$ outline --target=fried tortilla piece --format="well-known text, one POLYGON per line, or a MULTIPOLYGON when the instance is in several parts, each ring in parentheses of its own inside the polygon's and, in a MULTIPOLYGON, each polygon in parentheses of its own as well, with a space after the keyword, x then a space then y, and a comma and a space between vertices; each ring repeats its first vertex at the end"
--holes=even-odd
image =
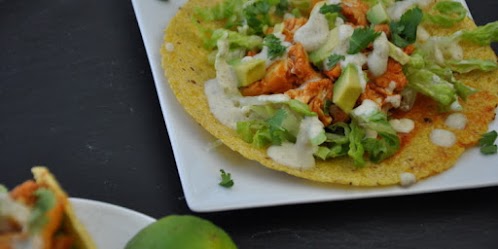
MULTIPOLYGON (((243 141, 234 130, 228 129, 223 125, 211 114, 204 91, 204 82, 215 77, 215 71, 207 61, 208 53, 202 46, 202 40, 196 35, 196 28, 191 19, 195 7, 207 6, 213 2, 201 0, 190 0, 182 7, 166 29, 164 38, 165 44, 173 44, 175 49, 169 50, 163 45, 161 49, 163 67, 170 86, 178 101, 184 108, 200 125, 230 148, 248 159, 257 161, 266 167, 296 176, 318 182, 344 184, 358 186, 369 186, 390 185, 400 183, 400 174, 407 172, 412 173, 419 180, 439 173, 453 166, 466 148, 476 143, 480 135, 486 132, 488 123, 494 119, 496 106, 498 102, 498 71, 486 73, 476 72, 458 76, 459 80, 470 86, 478 88, 480 92, 471 96, 467 101, 462 103, 469 122, 463 131, 453 131, 457 136, 458 142, 450 148, 438 147, 431 142, 429 136, 433 129, 443 127, 446 114, 438 113, 435 102, 423 96, 418 98, 412 111, 405 113, 396 113, 397 117, 413 118, 416 128, 408 135, 402 137, 402 149, 392 157, 378 164, 369 163, 363 168, 356 167, 351 159, 346 157, 324 161, 318 160, 315 167, 305 170, 295 169, 275 162, 268 157, 265 149, 258 149, 243 141), (480 101, 483 97, 488 101, 480 101)), ((494 52, 488 47, 479 47, 468 44, 464 44, 466 51, 466 57, 496 60, 494 52)), ((443 30, 435 28, 427 27, 428 31, 433 34, 450 34, 458 30, 475 28, 475 25, 469 18, 454 27, 454 29, 443 30)))

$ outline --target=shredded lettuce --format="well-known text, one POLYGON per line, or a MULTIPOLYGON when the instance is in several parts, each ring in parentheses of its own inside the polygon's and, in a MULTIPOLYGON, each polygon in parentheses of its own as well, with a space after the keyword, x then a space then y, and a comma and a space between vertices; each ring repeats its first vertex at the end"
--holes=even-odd
POLYGON ((400 142, 399 137, 395 134, 383 132, 378 133, 379 138, 366 138, 362 143, 366 152, 369 156, 369 159, 373 162, 378 163, 385 159, 386 159, 395 154, 399 150, 400 146, 400 142))
POLYGON ((284 142, 295 142, 297 134, 299 131, 299 124, 300 120, 289 108, 283 107, 273 111, 271 107, 261 107, 253 109, 264 117, 261 119, 255 119, 248 121, 242 121, 237 123, 236 130, 239 135, 245 142, 253 144, 256 148, 263 148, 269 145, 280 145, 284 142))
POLYGON ((350 124, 351 131, 349 135, 349 149, 347 153, 353 160, 354 161, 354 165, 358 167, 361 167, 365 165, 364 153, 365 151, 362 142, 363 137, 364 138, 365 134, 364 130, 357 124, 356 120, 353 119, 351 123, 350 124))
POLYGON ((31 233, 35 233, 39 232, 48 221, 47 212, 54 207, 56 203, 56 199, 55 195, 51 190, 44 188, 40 188, 34 193, 37 198, 36 202, 29 219, 29 230, 31 233))
POLYGON ((336 157, 348 155, 350 139, 350 133, 351 129, 349 125, 343 122, 338 122, 338 123, 328 126, 325 133, 325 141, 322 142, 315 154, 319 159, 325 160, 336 157))
POLYGON ((483 26, 480 26, 473 30, 464 30, 460 32, 457 33, 460 37, 462 40, 474 43, 482 46, 486 46, 491 44, 493 42, 497 42, 498 40, 498 21, 496 21, 487 24, 483 26))
POLYGON ((216 46, 219 39, 226 36, 226 38, 229 44, 231 49, 236 48, 242 48, 250 50, 257 49, 261 48, 263 44, 263 40, 261 37, 254 35, 245 35, 238 32, 225 29, 218 29, 213 31, 209 39, 205 39, 204 46, 208 49, 214 49, 216 46))
POLYGON ((395 130, 391 126, 387 119, 387 114, 378 109, 370 112, 366 112, 359 114, 353 111, 352 115, 354 121, 357 121, 362 128, 374 131, 378 134, 378 138, 366 138, 361 141, 364 151, 367 153, 370 160, 377 163, 395 154, 400 149, 400 141, 395 130))
POLYGON ((466 100, 468 96, 469 96, 477 92, 477 90, 466 85, 460 81, 459 81, 454 77, 453 72, 449 67, 442 67, 435 64, 428 64, 426 68, 427 69, 452 84, 455 89, 457 95, 463 99, 464 100, 466 100))
POLYGON ((441 1, 436 4, 432 7, 432 12, 436 12, 433 14, 429 13, 424 16, 425 19, 430 22, 441 26, 447 28, 451 27, 455 24, 462 21, 466 17, 467 13, 466 9, 460 2, 450 1, 441 1))
POLYGON ((199 8, 201 7, 195 9, 195 17, 203 21, 209 22, 216 21, 225 21, 225 28, 230 28, 238 26, 242 23, 242 7, 245 1, 246 0, 230 0, 228 1, 224 1, 217 4, 212 7, 208 8, 199 8))
POLYGON ((438 102, 444 106, 448 106, 456 100, 456 91, 453 85, 436 74, 426 69, 422 69, 407 73, 408 85, 414 89, 418 92, 430 97, 438 102))
POLYGON ((477 90, 471 87, 470 87, 459 81, 456 81, 452 84, 454 84, 455 89, 458 96, 464 100, 467 100, 468 97, 473 94, 477 92, 477 90))
POLYGON ((468 59, 466 60, 450 60, 446 61, 447 64, 452 71, 460 73, 467 73, 474 70, 478 70, 485 71, 485 72, 492 71, 498 69, 498 65, 495 61, 489 60, 472 59, 468 59))
POLYGON ((463 55, 463 51, 459 44, 460 38, 458 33, 450 36, 435 36, 431 37, 424 43, 418 45, 419 52, 423 55, 425 60, 429 62, 436 63, 445 66, 446 60, 457 59, 462 59, 463 55))
POLYGON ((305 116, 316 116, 317 114, 310 109, 308 105, 298 100, 294 99, 293 99, 288 102, 289 107, 294 111, 305 116))

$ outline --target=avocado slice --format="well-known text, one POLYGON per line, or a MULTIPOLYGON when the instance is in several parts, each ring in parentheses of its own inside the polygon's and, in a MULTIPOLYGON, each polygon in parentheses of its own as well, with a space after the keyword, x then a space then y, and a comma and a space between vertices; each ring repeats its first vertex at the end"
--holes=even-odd
POLYGON ((389 22, 389 17, 387 13, 385 8, 381 2, 379 2, 371 8, 370 9, 367 13, 367 18, 370 23, 375 24, 380 24, 389 22))
POLYGON ((332 102, 334 103, 346 113, 350 113, 363 90, 360 83, 360 76, 356 64, 348 64, 343 71, 341 75, 338 80, 334 83, 333 96, 332 102))
POLYGON ((248 60, 239 60, 231 63, 232 67, 234 70, 238 80, 238 86, 243 87, 247 86, 263 78, 265 74, 266 66, 266 61, 263 59, 252 59, 248 60))
POLYGON ((410 60, 410 56, 407 54, 400 48, 393 44, 394 43, 389 42, 389 56, 403 65, 407 64, 410 60))
POLYGON ((339 44, 340 43, 339 38, 339 28, 337 27, 331 30, 330 29, 327 39, 326 43, 321 46, 321 47, 314 51, 309 54, 309 58, 312 63, 317 66, 320 66, 323 62, 339 44))

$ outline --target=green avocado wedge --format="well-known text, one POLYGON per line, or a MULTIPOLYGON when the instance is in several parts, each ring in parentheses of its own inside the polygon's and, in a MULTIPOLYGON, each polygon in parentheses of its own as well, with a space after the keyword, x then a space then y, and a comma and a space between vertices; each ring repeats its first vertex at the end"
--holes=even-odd
POLYGON ((184 248, 193 249, 236 249, 236 246, 228 234, 220 228, 209 221, 192 215, 169 215, 147 226, 140 231, 126 244, 125 249, 180 249, 184 248))

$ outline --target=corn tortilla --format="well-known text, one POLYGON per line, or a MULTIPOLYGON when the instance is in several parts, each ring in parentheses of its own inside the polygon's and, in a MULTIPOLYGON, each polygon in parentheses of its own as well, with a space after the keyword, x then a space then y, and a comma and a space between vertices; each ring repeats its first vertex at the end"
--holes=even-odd
POLYGON ((74 239, 73 244, 73 248, 82 249, 93 249, 97 248, 89 234, 84 227, 77 218, 71 203, 68 198, 68 196, 65 192, 60 186, 57 180, 50 172, 46 167, 38 166, 32 168, 32 172, 37 183, 43 186, 46 186, 55 193, 55 194, 63 203, 63 222, 62 226, 63 230, 67 232, 74 239))
MULTIPOLYGON (((400 183, 400 174, 406 172, 414 174, 418 180, 443 172, 454 165, 465 149, 475 145, 482 134, 487 131, 489 122, 493 120, 498 102, 498 71, 486 72, 474 72, 457 76, 463 83, 481 90, 462 103, 468 122, 464 130, 455 130, 445 127, 444 123, 447 113, 439 113, 435 102, 419 94, 413 110, 407 113, 394 114, 399 118, 405 117, 414 120, 416 128, 409 135, 401 136, 402 146, 399 152, 390 158, 378 164, 369 163, 363 168, 354 167, 352 159, 345 157, 324 161, 317 159, 316 166, 306 170, 296 169, 277 163, 268 157, 265 149, 258 149, 243 141, 234 130, 229 129, 222 124, 211 114, 204 91, 204 82, 215 77, 215 69, 207 61, 208 52, 203 47, 202 41, 197 32, 197 28, 192 19, 195 8, 215 4, 205 0, 191 0, 182 7, 171 21, 164 35, 164 45, 161 49, 162 65, 170 86, 179 102, 184 108, 200 125, 230 148, 248 159, 257 161, 269 168, 314 181, 359 186, 369 186, 390 185, 400 183), (442 128, 450 130, 457 136, 457 143, 448 149, 434 145, 430 140, 429 135, 434 128, 442 128)), ((496 56, 491 48, 462 43, 466 58, 476 58, 496 60, 496 56)), ((450 29, 445 29, 429 26, 425 28, 433 35, 451 34, 457 30, 476 28, 475 23, 468 18, 450 29)))

